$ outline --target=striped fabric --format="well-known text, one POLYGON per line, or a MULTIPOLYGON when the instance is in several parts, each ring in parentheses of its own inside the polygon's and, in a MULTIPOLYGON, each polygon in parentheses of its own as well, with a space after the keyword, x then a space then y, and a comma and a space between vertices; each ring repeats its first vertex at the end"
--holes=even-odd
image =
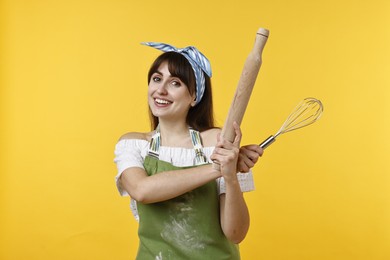
POLYGON ((210 77, 212 76, 211 66, 209 61, 197 48, 193 46, 189 46, 181 49, 168 44, 163 43, 151 42, 144 42, 141 44, 155 48, 164 52, 174 52, 182 54, 189 62, 193 68, 196 80, 196 105, 200 102, 203 96, 205 88, 205 78, 203 72, 210 77))
POLYGON ((161 141, 161 136, 159 128, 159 126, 157 126, 157 127, 150 143, 148 151, 148 155, 152 156, 153 157, 158 159, 159 157, 159 153, 161 141))
MULTIPOLYGON (((203 151, 203 148, 199 132, 189 127, 189 131, 191 139, 195 152, 195 156, 193 165, 202 165, 208 163, 207 157, 205 155, 203 151)), ((152 137, 149 147, 148 151, 148 155, 153 157, 159 159, 159 154, 161 142, 161 138, 160 129, 158 125, 153 136, 152 137)))
POLYGON ((200 165, 208 163, 208 161, 205 155, 204 156, 203 148, 201 140, 199 131, 194 130, 194 129, 191 128, 189 129, 192 143, 194 147, 195 152, 194 165, 200 165))

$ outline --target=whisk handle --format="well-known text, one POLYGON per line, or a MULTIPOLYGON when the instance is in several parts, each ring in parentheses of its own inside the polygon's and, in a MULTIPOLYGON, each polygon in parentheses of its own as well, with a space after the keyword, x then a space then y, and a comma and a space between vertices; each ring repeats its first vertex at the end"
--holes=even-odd
POLYGON ((269 137, 260 144, 259 143, 260 148, 264 149, 266 148, 273 143, 276 139, 276 137, 272 135, 269 137))

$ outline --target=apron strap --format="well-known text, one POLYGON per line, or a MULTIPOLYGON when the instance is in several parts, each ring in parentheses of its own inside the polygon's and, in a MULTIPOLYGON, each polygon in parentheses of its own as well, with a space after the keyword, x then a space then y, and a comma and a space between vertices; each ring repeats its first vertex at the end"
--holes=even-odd
POLYGON ((159 129, 159 127, 158 125, 153 136, 152 137, 149 147, 148 151, 148 155, 155 158, 159 159, 159 153, 161 141, 161 137, 159 129))
POLYGON ((190 128, 189 130, 192 143, 194 147, 195 152, 194 165, 200 165, 208 163, 208 161, 205 155, 204 156, 203 148, 201 140, 199 131, 193 130, 195 129, 190 128))
MULTIPOLYGON (((208 163, 207 157, 204 155, 203 148, 201 140, 199 131, 197 131, 191 128, 189 128, 189 132, 191 139, 195 152, 194 165, 200 165, 208 163)), ((159 126, 157 126, 154 135, 153 135, 149 146, 148 153, 149 156, 159 159, 159 154, 161 142, 161 136, 159 128, 159 126)))

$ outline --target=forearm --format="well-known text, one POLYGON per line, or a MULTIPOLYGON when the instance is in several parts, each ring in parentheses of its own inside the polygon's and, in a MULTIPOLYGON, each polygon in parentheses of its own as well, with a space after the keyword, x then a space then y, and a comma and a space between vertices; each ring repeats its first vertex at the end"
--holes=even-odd
POLYGON ((250 220, 248 209, 242 192, 237 178, 232 178, 232 180, 225 179, 226 193, 221 196, 221 223, 222 229, 226 237, 233 242, 237 244, 241 242, 245 237, 247 233, 249 228, 250 220))
POLYGON ((211 165, 205 165, 181 170, 177 170, 161 172, 155 175, 142 177, 137 180, 122 180, 126 189, 132 198, 145 204, 158 202, 168 200, 183 194, 201 186, 221 176, 219 172, 213 169, 211 165))

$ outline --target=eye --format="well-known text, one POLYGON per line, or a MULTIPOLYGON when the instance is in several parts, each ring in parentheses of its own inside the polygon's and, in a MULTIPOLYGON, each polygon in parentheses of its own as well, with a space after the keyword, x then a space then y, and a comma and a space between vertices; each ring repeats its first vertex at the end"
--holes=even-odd
POLYGON ((177 80, 172 80, 171 83, 172 86, 179 87, 181 86, 181 82, 177 80))
POLYGON ((160 82, 161 81, 161 77, 159 76, 153 76, 152 79, 153 82, 160 82))

